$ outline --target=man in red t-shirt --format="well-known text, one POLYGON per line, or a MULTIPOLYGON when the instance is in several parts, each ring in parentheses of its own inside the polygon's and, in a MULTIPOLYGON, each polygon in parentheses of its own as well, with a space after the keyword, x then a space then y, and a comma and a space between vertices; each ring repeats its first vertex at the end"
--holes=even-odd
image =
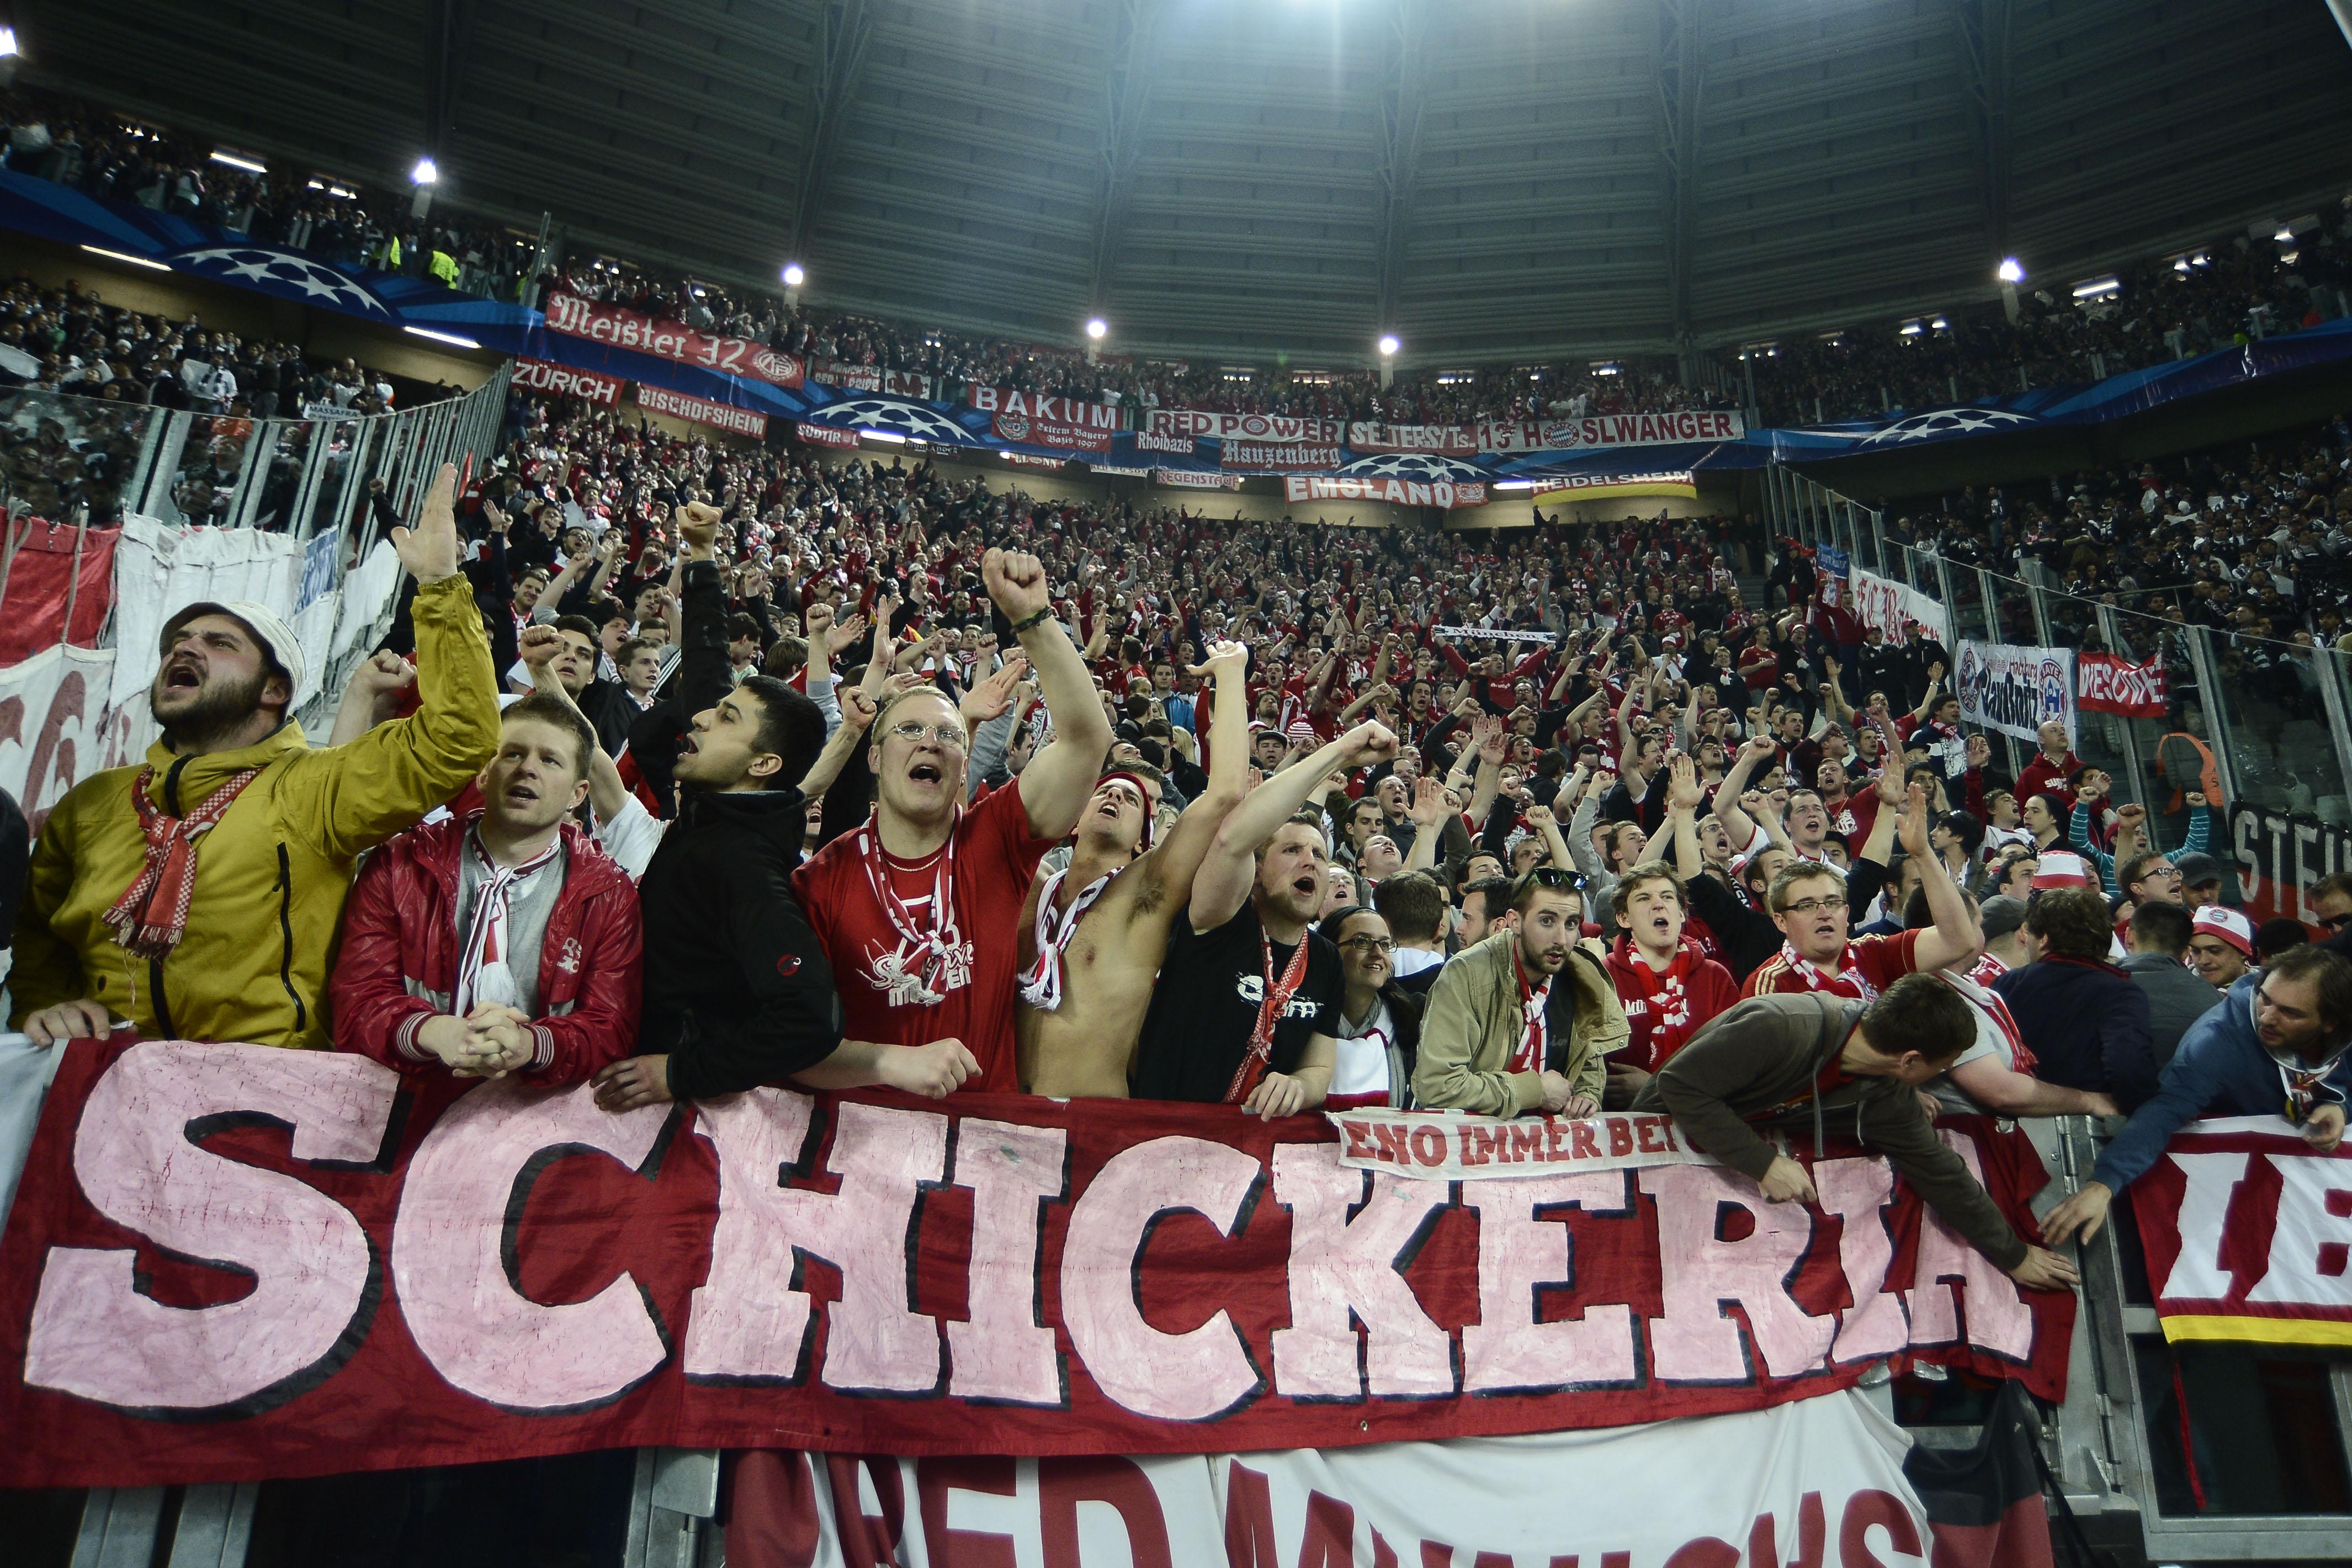
MULTIPOLYGON (((1094 788, 1112 736, 1082 656, 1050 612, 1045 570, 1034 556, 991 549, 982 560, 986 589, 1018 636, 1055 723, 1055 738, 1010 784, 967 810, 968 730, 956 705, 934 686, 919 686, 891 701, 873 721, 868 758, 877 784, 877 806, 866 823, 826 845, 795 873, 794 889, 825 945, 845 1014, 843 1046, 797 1081, 814 1088, 846 1088, 884 1081, 885 1052, 916 1049, 935 1098, 958 1088, 1017 1092, 1013 1021, 1021 915, 1030 882, 1044 853, 1073 828, 1094 788)), ((904 1081, 903 1062, 889 1076, 904 1081)))
POLYGON ((1782 950, 1748 974, 1742 997, 1820 990, 1867 1002, 1904 975, 1941 969, 1982 950, 1979 919, 1927 842, 1926 790, 1911 784, 1897 831, 1903 847, 1922 867, 1921 883, 1934 926, 1889 936, 1850 937, 1844 876, 1833 866, 1798 860, 1775 877, 1767 895, 1768 910, 1785 937, 1782 950))

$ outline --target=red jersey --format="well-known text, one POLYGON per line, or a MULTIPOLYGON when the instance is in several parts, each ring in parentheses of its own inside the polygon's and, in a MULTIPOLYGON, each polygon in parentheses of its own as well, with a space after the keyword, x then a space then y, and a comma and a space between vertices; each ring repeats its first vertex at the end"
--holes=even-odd
POLYGON ((1789 944, 1750 973, 1740 993, 1743 998, 1822 991, 1868 1002, 1894 980, 1916 970, 1915 952, 1919 931, 1907 931, 1895 935, 1851 937, 1832 977, 1799 956, 1789 944))
POLYGON ((902 862, 883 852, 873 822, 829 842, 795 873, 793 888, 826 949, 843 1006, 846 1038, 916 1046, 951 1036, 965 1043, 981 1068, 962 1087, 967 1091, 1019 1092, 1013 1022, 1024 903, 1037 865, 1054 841, 1031 836, 1017 779, 961 813, 947 846, 921 862, 902 862), (943 889, 949 917, 942 922, 935 906, 943 889))

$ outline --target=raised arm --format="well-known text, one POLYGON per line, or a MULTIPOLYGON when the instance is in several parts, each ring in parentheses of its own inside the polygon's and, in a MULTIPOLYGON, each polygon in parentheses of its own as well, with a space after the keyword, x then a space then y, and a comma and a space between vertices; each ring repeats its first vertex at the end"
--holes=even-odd
POLYGON ((1254 879, 1255 852, 1290 817, 1297 814, 1328 776, 1393 759, 1398 747, 1395 737, 1382 726, 1368 721, 1322 747, 1301 763, 1280 771, 1251 790, 1224 820, 1194 879, 1188 910, 1195 930, 1207 931, 1222 925, 1239 910, 1254 879))
MULTIPOLYGON (((1242 643, 1222 642, 1210 645, 1206 663, 1189 671, 1217 694, 1212 716, 1210 763, 1205 790, 1187 805, 1169 832, 1137 865, 1149 883, 1187 897, 1217 839, 1220 827, 1247 794, 1247 706, 1244 694, 1249 653, 1242 643)), ((1165 922, 1155 927, 1164 934, 1165 922)))
POLYGON ((1055 738, 1021 773, 1019 789, 1033 836, 1056 840, 1071 831, 1092 791, 1112 737, 1084 660, 1050 609, 1048 580, 1042 563, 1033 555, 991 549, 982 559, 982 576, 992 601, 1010 622, 1037 676, 1042 694, 1054 720, 1055 738))
POLYGON ((1415 781, 1413 799, 1407 812, 1416 827, 1413 844, 1404 862, 1402 871, 1408 873, 1428 870, 1435 866, 1447 813, 1444 789, 1434 780, 1424 776, 1415 781))
POLYGON ((1715 812, 1736 854, 1750 852, 1764 831, 1739 801, 1756 768, 1779 752, 1777 743, 1759 733, 1742 746, 1715 793, 1715 812))
POLYGON ((495 754, 499 732, 497 681, 480 612, 457 566, 453 495, 457 470, 445 463, 426 497, 417 528, 392 531, 401 561, 420 583, 411 609, 417 641, 419 706, 415 714, 380 726, 288 774, 278 787, 288 821, 317 823, 320 849, 346 860, 418 821, 426 811, 456 796, 495 754))
POLYGON ((1686 755, 1677 755, 1668 764, 1667 823, 1671 831, 1676 870, 1687 884, 1706 874, 1704 856, 1696 832, 1696 810, 1705 800, 1705 792, 1697 779, 1695 762, 1686 755))
POLYGON ((1936 970, 1969 958, 1982 949, 1983 940, 1979 919, 1929 842, 1927 791, 1916 783, 1908 788, 1898 832, 1906 852, 1922 862, 1922 889, 1934 926, 1918 934, 1914 957, 1921 972, 1936 970))

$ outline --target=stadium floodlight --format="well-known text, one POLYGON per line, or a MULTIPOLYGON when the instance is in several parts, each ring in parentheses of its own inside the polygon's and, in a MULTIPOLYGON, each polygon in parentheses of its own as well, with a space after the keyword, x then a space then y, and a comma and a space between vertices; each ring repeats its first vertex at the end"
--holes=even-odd
POLYGON ((1997 278, 2002 283, 2013 286, 2025 280, 2026 274, 2019 259, 2013 256, 2002 259, 1997 269, 1997 278))
POLYGON ((477 350, 482 347, 478 340, 457 334, 449 333, 408 324, 404 329, 408 333, 464 349, 477 350))
POLYGON ((267 174, 267 166, 257 161, 215 149, 209 154, 210 161, 240 170, 257 174, 267 174))
POLYGON ((413 169, 411 175, 412 183, 420 186, 429 186, 436 184, 438 176, 437 166, 433 157, 420 157, 413 169))
POLYGON ((2295 236, 2294 230, 2289 226, 2282 225, 2273 236, 2275 242, 2281 244, 2291 244, 2294 242, 2295 236))
POLYGON ((1402 345, 1398 337, 1393 334, 1383 334, 1378 340, 1377 347, 1379 353, 1384 358, 1391 358, 1400 351, 1402 345))
POLYGON ((0 26, 0 57, 15 57, 20 53, 14 26, 0 26))
POLYGON ((83 243, 79 247, 87 252, 112 260, 145 268, 168 272, 173 270, 168 264, 126 253, 83 243))
POLYGON ((799 288, 805 281, 805 271, 798 262, 789 262, 782 267, 780 276, 783 284, 789 288, 799 288))
POLYGON ((1089 340, 1099 341, 1108 334, 1108 323, 1101 317, 1092 317, 1085 324, 1085 333, 1089 340))

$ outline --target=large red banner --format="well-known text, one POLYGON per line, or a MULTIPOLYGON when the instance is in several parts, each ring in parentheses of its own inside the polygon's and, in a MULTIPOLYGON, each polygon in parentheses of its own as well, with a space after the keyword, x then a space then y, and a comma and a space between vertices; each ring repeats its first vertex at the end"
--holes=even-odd
MULTIPOLYGON (((1712 1166, 1681 1164, 1455 1182, 1347 1167, 1323 1118, 1263 1123, 1222 1107, 971 1095, 941 1104, 882 1094, 819 1097, 779 1089, 608 1115, 587 1092, 403 1077, 361 1056, 176 1042, 70 1046, 44 1110, 0 1258, 0 1486, 148 1485, 451 1463, 647 1444, 906 1454, 1130 1454, 1303 1448, 1606 1427, 1771 1406, 1849 1386, 1874 1363, 1916 1357, 2019 1379, 2045 1398, 2062 1394, 2073 1297, 2025 1292, 1921 1209, 1882 1161, 1853 1150, 1810 1162, 1822 1207, 1767 1204, 1752 1183, 1712 1166)), ((1966 1120, 1944 1134, 2021 1226, 2044 1174, 2021 1135, 1966 1120)))
POLYGON ((2107 653, 2080 652, 2075 658, 2078 689, 2077 706, 2082 711, 2103 712, 2135 717, 2164 718, 2169 710, 2166 670, 2160 655, 2144 665, 2107 653))
POLYGON ((81 528, 31 517, 19 523, 12 517, 6 523, 15 538, 5 572, 5 597, 0 597, 0 666, 13 665, 62 642, 88 648, 97 643, 113 605, 113 559, 121 528, 81 528), (66 624, 69 606, 73 624, 66 624))
POLYGON ((598 302, 559 292, 548 299, 545 319, 548 329, 732 375, 753 377, 783 386, 799 387, 805 379, 805 364, 801 359, 745 340, 710 336, 675 322, 657 320, 598 302))
POLYGON ((2195 1121, 2174 1136, 2161 1160, 2129 1188, 2160 1322, 2168 1341, 2208 1340, 2340 1346, 2352 1345, 2352 1270, 2347 1270, 2352 1234, 2352 1152, 2318 1153, 2279 1117, 2252 1116, 2195 1121))

